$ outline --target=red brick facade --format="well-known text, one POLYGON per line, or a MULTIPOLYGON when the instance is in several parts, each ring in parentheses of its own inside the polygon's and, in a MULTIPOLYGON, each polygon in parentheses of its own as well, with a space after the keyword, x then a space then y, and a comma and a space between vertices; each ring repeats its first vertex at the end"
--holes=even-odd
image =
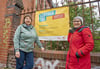
POLYGON ((13 40, 12 42, 13 38, 13 35, 15 30, 20 23, 20 16, 17 16, 16 13, 20 13, 21 12, 19 8, 20 7, 16 7, 15 4, 17 4, 17 1, 15 0, 10 1, 12 0, 3 0, 3 2, 0 2, 1 7, 0 12, 1 10, 0 17, 0 35, 1 33, 0 38, 0 63, 5 64, 2 66, 6 66, 7 62, 8 54, 8 49, 13 47, 13 40))
POLYGON ((3 33, 6 31, 4 31, 5 27, 5 17, 6 9, 6 5, 7 1, 6 0, 2 0, 4 1, 0 2, 0 8, 1 6, 0 13, 0 62, 2 63, 6 63, 7 57, 7 47, 5 43, 4 44, 5 40, 6 39, 4 39, 6 35, 5 34, 7 33, 3 33))

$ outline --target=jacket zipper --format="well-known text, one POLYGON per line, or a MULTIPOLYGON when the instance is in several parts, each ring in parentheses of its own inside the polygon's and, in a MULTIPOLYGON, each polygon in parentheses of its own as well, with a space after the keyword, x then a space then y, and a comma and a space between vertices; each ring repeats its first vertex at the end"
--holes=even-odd
MULTIPOLYGON (((69 59, 67 67, 67 69, 69 69, 70 59, 70 47, 69 50, 69 59)), ((73 32, 72 34, 71 41, 69 46, 71 47, 72 40, 73 36, 73 32)))
POLYGON ((79 58, 77 58, 77 62, 79 62, 79 58))

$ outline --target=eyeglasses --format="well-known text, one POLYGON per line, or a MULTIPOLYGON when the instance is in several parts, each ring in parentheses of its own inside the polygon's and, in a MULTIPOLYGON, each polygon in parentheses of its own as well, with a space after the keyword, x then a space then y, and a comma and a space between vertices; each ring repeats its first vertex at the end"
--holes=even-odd
POLYGON ((72 21, 75 22, 81 22, 79 21, 72 21))

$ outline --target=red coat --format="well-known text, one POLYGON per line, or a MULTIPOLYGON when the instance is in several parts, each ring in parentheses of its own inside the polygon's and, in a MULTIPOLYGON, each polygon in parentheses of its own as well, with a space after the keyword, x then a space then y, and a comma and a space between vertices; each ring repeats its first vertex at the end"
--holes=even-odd
POLYGON ((89 28, 84 26, 79 27, 81 28, 75 29, 77 30, 72 33, 69 33, 68 37, 69 47, 69 51, 67 52, 66 63, 66 69, 91 69, 90 53, 90 51, 92 51, 94 47, 94 42, 91 32, 89 28))

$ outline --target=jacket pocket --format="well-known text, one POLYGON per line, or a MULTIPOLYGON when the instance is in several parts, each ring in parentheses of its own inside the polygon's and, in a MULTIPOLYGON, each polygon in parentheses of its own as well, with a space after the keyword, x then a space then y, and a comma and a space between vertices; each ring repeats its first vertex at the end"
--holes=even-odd
POLYGON ((25 48, 27 45, 27 43, 23 40, 21 40, 20 44, 20 48, 25 48))

